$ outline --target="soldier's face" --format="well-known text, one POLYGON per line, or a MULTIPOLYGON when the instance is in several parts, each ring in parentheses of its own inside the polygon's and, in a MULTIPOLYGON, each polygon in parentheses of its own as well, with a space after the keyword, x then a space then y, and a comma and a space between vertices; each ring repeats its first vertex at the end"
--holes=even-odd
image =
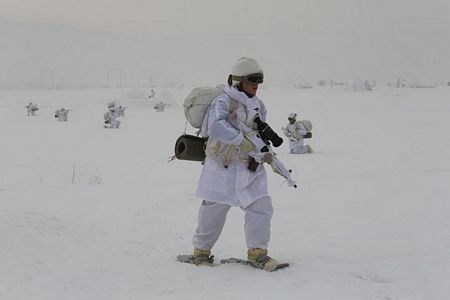
POLYGON ((241 86, 243 91, 249 95, 254 96, 256 95, 258 87, 258 83, 253 83, 246 81, 242 81, 241 86))
POLYGON ((288 120, 290 124, 294 124, 295 122, 295 118, 288 118, 288 120))

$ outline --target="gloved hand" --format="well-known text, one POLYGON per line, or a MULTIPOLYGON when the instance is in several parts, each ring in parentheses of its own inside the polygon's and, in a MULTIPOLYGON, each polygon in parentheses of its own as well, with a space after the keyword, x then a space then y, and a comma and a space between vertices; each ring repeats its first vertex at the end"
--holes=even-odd
POLYGON ((290 136, 291 138, 291 135, 289 131, 288 132, 287 128, 283 127, 281 127, 283 132, 285 136, 289 138, 290 136))
POLYGON ((264 156, 262 161, 267 163, 270 164, 272 163, 273 159, 273 155, 270 151, 268 154, 267 152, 264 156))
POLYGON ((259 152, 255 150, 250 152, 249 154, 256 162, 261 164, 267 162, 265 163, 271 164, 274 156, 276 156, 275 155, 270 148, 267 149, 270 151, 266 152, 259 152))
POLYGON ((304 135, 305 140, 307 138, 312 138, 312 133, 311 132, 307 132, 306 135, 304 135))
POLYGON ((243 152, 248 152, 252 151, 254 147, 252 143, 246 138, 244 138, 240 144, 239 147, 242 153, 243 152))

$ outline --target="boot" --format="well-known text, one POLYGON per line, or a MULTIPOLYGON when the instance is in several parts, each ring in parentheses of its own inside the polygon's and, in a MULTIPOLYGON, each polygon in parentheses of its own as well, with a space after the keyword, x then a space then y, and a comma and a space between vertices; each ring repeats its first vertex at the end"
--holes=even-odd
POLYGON ((251 249, 249 249, 247 255, 249 263, 254 267, 268 271, 272 271, 276 269, 279 264, 280 263, 276 260, 272 258, 267 255, 268 253, 267 249, 255 248, 251 249))
POLYGON ((194 263, 198 266, 212 266, 214 256, 211 256, 211 250, 203 250, 198 248, 194 248, 193 259, 194 263))
POLYGON ((306 146, 306 153, 313 153, 313 150, 311 146, 307 145, 306 146))

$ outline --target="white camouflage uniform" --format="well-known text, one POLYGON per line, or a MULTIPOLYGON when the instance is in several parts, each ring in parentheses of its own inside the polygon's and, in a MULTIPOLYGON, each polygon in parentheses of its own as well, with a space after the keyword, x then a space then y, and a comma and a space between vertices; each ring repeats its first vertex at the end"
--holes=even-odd
POLYGON ((69 110, 64 109, 66 108, 62 108, 55 111, 55 118, 57 118, 59 122, 60 121, 67 121, 68 119, 68 114, 69 110))
MULTIPOLYGON (((306 135, 308 131, 301 122, 296 121, 292 124, 289 122, 286 126, 282 128, 285 136, 289 138, 289 146, 291 154, 303 154, 308 153, 308 146, 304 146, 304 135, 306 135)), ((296 118, 296 114, 292 113, 288 116, 294 119, 296 118)))
POLYGON ((37 105, 31 102, 24 107, 27 108, 27 115, 29 116, 33 116, 37 115, 34 113, 38 110, 39 110, 37 105))
POLYGON ((154 108, 157 112, 164 112, 165 108, 166 108, 167 104, 161 101, 155 105, 154 108))
POLYGON ((114 109, 110 109, 104 114, 105 124, 109 124, 104 126, 107 128, 119 128, 119 127, 121 123, 119 120, 117 120, 118 115, 116 110, 114 109))
POLYGON ((248 153, 240 151, 239 146, 244 138, 243 132, 238 129, 236 122, 243 122, 249 127, 253 127, 253 120, 249 120, 247 110, 257 110, 262 121, 266 119, 266 109, 262 101, 255 96, 250 98, 244 93, 239 91, 234 87, 227 86, 224 93, 216 98, 211 104, 202 127, 202 136, 209 135, 206 157, 195 195, 204 200, 199 210, 198 225, 193 238, 193 244, 195 248, 210 250, 218 240, 225 222, 228 210, 233 206, 239 206, 245 213, 245 229, 246 241, 248 249, 257 248, 267 249, 270 238, 270 224, 273 212, 271 199, 268 193, 266 172, 263 164, 258 165, 256 171, 249 171, 248 166, 248 153), (230 114, 231 97, 239 103, 237 109, 230 114), (231 151, 221 151, 227 148, 231 151), (226 162, 223 155, 227 157, 226 162))

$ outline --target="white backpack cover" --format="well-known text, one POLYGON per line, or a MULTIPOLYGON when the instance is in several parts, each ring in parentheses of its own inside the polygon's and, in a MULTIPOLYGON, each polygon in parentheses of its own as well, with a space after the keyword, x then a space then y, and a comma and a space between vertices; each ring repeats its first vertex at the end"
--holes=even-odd
POLYGON ((305 128, 307 131, 311 131, 312 129, 312 125, 311 121, 307 120, 302 120, 300 121, 299 121, 305 128))
POLYGON ((109 111, 105 112, 104 117, 103 115, 104 120, 109 121, 110 121, 111 117, 110 118, 110 114, 109 111))
POLYGON ((188 122, 195 128, 201 128, 203 120, 208 108, 214 99, 218 96, 224 93, 223 88, 213 87, 198 87, 193 89, 189 95, 185 99, 183 104, 185 116, 188 122))

